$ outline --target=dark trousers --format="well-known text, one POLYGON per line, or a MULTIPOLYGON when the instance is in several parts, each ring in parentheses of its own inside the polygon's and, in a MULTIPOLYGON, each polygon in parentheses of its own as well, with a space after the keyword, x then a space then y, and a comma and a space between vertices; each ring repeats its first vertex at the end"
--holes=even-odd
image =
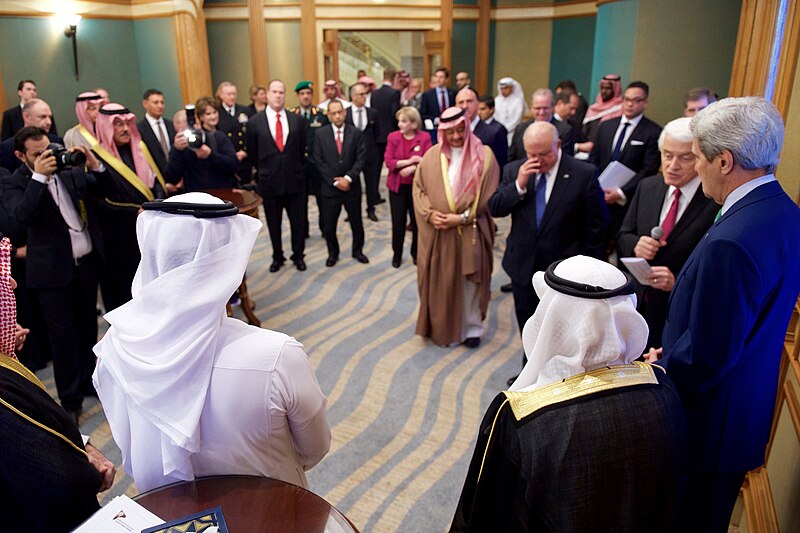
POLYGON ((84 395, 91 389, 91 378, 95 365, 95 358, 92 349, 97 340, 97 331, 96 299, 98 282, 95 254, 90 254, 80 265, 75 267, 72 278, 66 286, 54 288, 40 288, 32 290, 43 312, 48 337, 52 352, 55 383, 62 406, 70 412, 81 408, 84 395))
MULTIPOLYGON (((533 287, 532 279, 529 279, 526 285, 521 285, 512 281, 512 291, 514 299, 515 312, 520 333, 521 334, 525 324, 529 318, 533 315, 540 301, 533 287)), ((527 358, 523 351, 522 366, 524 367, 527 362, 527 358)))
POLYGON ((353 235, 352 254, 357 255, 362 253, 364 242, 364 232, 361 213, 360 212, 361 198, 360 194, 344 194, 331 197, 326 196, 322 197, 322 204, 324 235, 326 240, 329 257, 338 258, 340 250, 336 231, 339 217, 343 205, 347 213, 353 235))
POLYGON ((691 472, 688 477, 686 488, 679 503, 678 522, 681 526, 680 531, 711 533, 723 533, 728 531, 729 522, 745 476, 746 472, 730 473, 707 473, 691 472))
POLYGON ((380 172, 383 162, 382 156, 375 161, 367 161, 364 167, 363 173, 367 204, 367 213, 374 212, 379 196, 378 192, 380 172))
POLYGON ((417 225, 414 210, 412 196, 412 184, 401 184, 397 193, 389 191, 389 198, 391 211, 392 231, 392 248, 394 255, 394 259, 399 261, 402 257, 404 240, 408 218, 410 215, 412 231, 411 256, 415 261, 417 256, 417 225))
POLYGON ((285 208, 290 224, 292 249, 292 260, 296 261, 304 258, 305 236, 304 220, 307 216, 307 202, 305 193, 296 193, 277 196, 264 196, 264 206, 266 219, 273 250, 273 261, 285 261, 282 245, 282 223, 283 212, 285 208))

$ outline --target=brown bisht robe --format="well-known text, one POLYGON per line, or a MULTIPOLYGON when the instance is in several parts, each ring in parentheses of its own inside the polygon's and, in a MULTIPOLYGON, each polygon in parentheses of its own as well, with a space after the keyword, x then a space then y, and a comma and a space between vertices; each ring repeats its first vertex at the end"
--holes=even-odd
POLYGON ((449 204, 445 187, 445 181, 449 182, 448 174, 442 175, 441 146, 436 144, 426 152, 416 171, 413 186, 413 199, 418 229, 418 285, 420 300, 420 307, 416 329, 416 334, 430 338, 437 344, 444 346, 462 341, 462 320, 463 276, 479 286, 481 317, 485 319, 490 297, 490 280, 493 264, 494 223, 487 210, 488 201, 498 186, 500 170, 491 150, 485 146, 486 154, 474 224, 462 225, 445 230, 436 230, 429 220, 433 211, 445 213, 460 213, 469 208, 472 212, 472 204, 456 206, 456 211, 452 210, 449 204))

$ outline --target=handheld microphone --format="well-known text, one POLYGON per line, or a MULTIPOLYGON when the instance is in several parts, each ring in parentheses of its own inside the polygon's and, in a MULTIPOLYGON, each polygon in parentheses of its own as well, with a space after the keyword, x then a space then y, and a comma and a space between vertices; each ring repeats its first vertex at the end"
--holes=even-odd
POLYGON ((652 228, 650 232, 650 236, 654 239, 660 241, 664 234, 664 231, 660 226, 656 226, 652 228))

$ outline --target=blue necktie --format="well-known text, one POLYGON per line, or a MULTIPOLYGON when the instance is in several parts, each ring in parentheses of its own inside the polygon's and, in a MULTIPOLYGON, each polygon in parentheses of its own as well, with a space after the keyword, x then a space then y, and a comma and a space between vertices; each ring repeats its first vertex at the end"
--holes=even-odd
POLYGON ((546 208, 546 180, 544 174, 539 174, 535 192, 535 209, 537 229, 540 228, 542 219, 546 208))
POLYGON ((621 152, 627 128, 630 126, 630 122, 625 122, 619 136, 612 153, 611 161, 616 161, 619 159, 621 152))

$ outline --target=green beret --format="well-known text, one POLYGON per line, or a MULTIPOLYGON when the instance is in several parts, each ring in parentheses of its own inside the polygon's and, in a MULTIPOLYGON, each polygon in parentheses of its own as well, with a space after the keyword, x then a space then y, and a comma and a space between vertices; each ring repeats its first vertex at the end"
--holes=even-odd
POLYGON ((304 89, 312 89, 313 91, 313 82, 309 81, 305 80, 307 81, 301 81, 297 83, 294 90, 296 93, 304 89))

